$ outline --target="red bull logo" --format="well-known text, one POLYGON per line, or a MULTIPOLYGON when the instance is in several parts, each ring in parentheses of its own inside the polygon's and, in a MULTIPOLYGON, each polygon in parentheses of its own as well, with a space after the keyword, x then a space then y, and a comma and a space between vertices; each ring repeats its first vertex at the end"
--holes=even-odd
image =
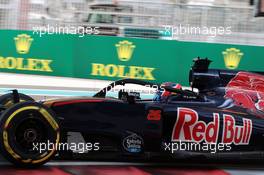
POLYGON ((173 130, 172 137, 172 141, 200 142, 204 141, 207 143, 214 143, 221 142, 227 144, 231 144, 240 145, 249 144, 250 139, 252 131, 252 120, 248 119, 243 119, 243 125, 238 125, 235 120, 233 116, 225 114, 224 113, 222 123, 223 121, 223 126, 220 131, 220 117, 219 113, 213 113, 212 120, 211 122, 207 123, 203 121, 199 121, 199 117, 197 112, 191 109, 187 108, 178 108, 178 116, 175 124, 173 130))

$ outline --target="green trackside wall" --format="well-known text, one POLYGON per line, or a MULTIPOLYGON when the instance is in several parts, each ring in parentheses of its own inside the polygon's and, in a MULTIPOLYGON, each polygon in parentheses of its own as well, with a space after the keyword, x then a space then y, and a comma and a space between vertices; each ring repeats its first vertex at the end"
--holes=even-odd
POLYGON ((63 34, 39 36, 30 31, 0 30, 0 71, 5 72, 57 76, 109 80, 114 80, 126 77, 139 78, 154 82, 172 81, 181 83, 188 86, 188 75, 190 67, 192 64, 192 59, 198 56, 203 58, 207 57, 214 61, 210 67, 215 68, 226 69, 222 52, 229 48, 235 48, 240 50, 243 54, 242 58, 237 69, 245 70, 264 71, 264 47, 239 45, 205 43, 195 42, 188 42, 165 40, 143 39, 88 35, 84 37, 79 37, 76 35, 67 35, 63 34), (132 53, 132 57, 127 61, 121 61, 118 56, 116 44, 125 40, 131 42, 135 47, 132 53), (14 39, 19 34, 29 34, 33 40, 28 53, 22 54, 17 51, 14 39))

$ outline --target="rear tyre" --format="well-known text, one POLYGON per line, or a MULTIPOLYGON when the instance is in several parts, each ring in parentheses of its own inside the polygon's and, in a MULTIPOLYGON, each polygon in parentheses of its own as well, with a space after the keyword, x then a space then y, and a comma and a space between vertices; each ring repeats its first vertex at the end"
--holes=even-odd
MULTIPOLYGON (((13 106, 11 105, 14 105, 13 98, 13 93, 7 93, 9 94, 5 94, 1 96, 0 97, 0 105, 4 105, 2 106, 6 108, 13 106)), ((19 94, 20 102, 29 101, 34 101, 34 99, 27 95, 20 93, 19 94)))
POLYGON ((22 102, 16 104, 4 111, 0 118, 0 150, 3 156, 8 160, 14 164, 18 166, 27 167, 35 167, 43 164, 50 160, 55 154, 59 143, 60 137, 60 132, 59 128, 58 121, 52 111, 45 106, 41 104, 34 102, 22 102))

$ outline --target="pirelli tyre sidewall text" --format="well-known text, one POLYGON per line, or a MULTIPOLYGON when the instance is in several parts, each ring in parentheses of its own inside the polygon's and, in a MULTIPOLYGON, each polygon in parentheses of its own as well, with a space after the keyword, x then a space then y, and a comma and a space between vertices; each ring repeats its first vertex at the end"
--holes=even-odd
POLYGON ((60 130, 58 122, 53 112, 45 106, 39 103, 35 102, 22 102, 12 106, 3 112, 0 117, 0 149, 3 156, 8 160, 14 164, 19 166, 28 167, 33 167, 41 165, 45 163, 51 159, 55 155, 56 151, 56 147, 59 143, 60 139, 60 130), (41 152, 32 146, 43 143, 51 142, 55 146, 51 149, 47 147, 44 151, 42 150, 41 152))

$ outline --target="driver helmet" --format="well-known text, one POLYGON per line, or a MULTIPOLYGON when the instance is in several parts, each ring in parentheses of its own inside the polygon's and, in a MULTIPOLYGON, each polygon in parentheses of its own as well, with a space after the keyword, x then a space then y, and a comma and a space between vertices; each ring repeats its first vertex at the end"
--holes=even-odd
POLYGON ((161 88, 159 91, 158 89, 154 97, 154 101, 161 101, 165 99, 168 99, 166 98, 173 94, 177 94, 174 92, 170 92, 165 90, 163 87, 168 86, 169 86, 176 89, 182 89, 182 86, 180 84, 171 82, 166 82, 162 84, 161 83, 161 88))

